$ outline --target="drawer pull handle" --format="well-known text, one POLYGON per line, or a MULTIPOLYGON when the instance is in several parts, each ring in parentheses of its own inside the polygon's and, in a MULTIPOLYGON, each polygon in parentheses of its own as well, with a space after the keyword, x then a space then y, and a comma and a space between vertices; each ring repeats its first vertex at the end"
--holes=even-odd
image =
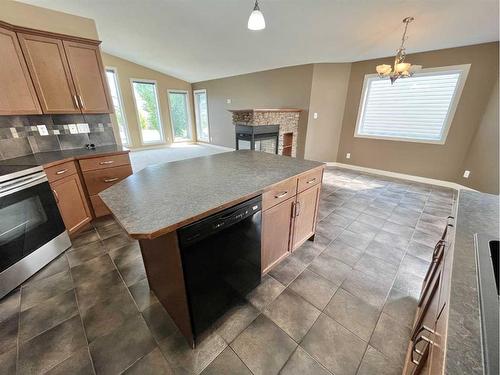
POLYGON ((315 177, 311 179, 306 182, 307 184, 311 184, 315 182, 316 181, 316 177, 315 177))
POLYGON ((412 345, 411 358, 411 362, 417 366, 421 363, 414 358, 414 353, 416 353, 423 357, 427 354, 429 349, 429 345, 434 345, 433 341, 426 337, 422 335, 417 338, 412 345), (421 341, 425 341, 427 343, 426 347, 422 350, 416 348, 417 344, 421 341))
POLYGON ((98 164, 102 165, 108 165, 114 163, 114 162, 113 160, 109 160, 107 161, 103 161, 98 164))
POLYGON ((77 97, 76 95, 73 95, 73 100, 76 108, 79 109, 80 109, 80 108, 77 97))
POLYGON ((301 209, 301 202, 297 201, 296 204, 295 209, 296 207, 295 213, 295 217, 298 217, 300 215, 301 209))
POLYGON ((58 171, 57 170, 56 175, 60 175, 65 173, 66 171, 67 173, 67 169, 63 169, 58 171))
POLYGON ((115 177, 117 178, 110 178, 104 179, 105 184, 106 183, 109 183, 119 180, 119 178, 115 177))
POLYGON ((288 191, 285 191, 280 193, 276 195, 275 196, 276 200, 277 199, 285 197, 288 193, 288 191))

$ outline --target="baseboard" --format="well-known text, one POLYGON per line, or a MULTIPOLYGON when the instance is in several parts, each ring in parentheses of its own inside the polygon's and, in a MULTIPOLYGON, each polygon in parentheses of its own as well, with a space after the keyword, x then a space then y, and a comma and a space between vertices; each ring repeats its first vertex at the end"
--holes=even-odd
POLYGON ((222 150, 229 151, 233 151, 236 149, 228 147, 212 144, 210 143, 198 142, 195 144, 207 146, 215 148, 222 150))
POLYGON ((377 169, 364 167, 355 165, 347 164, 336 162, 326 162, 327 166, 332 166, 364 172, 372 174, 406 180, 422 183, 439 186, 445 187, 457 190, 468 190, 475 191, 475 190, 457 183, 441 180, 423 177, 400 173, 377 169))

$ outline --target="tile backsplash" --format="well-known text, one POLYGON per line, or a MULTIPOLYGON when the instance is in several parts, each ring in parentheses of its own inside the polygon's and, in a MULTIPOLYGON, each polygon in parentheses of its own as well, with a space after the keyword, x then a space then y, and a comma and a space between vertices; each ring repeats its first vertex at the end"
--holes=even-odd
POLYGON ((40 115, 18 116, 0 116, 0 159, 9 159, 34 153, 79 148, 83 147, 87 144, 92 143, 98 146, 112 145, 116 143, 109 114, 87 115, 77 115, 40 115))

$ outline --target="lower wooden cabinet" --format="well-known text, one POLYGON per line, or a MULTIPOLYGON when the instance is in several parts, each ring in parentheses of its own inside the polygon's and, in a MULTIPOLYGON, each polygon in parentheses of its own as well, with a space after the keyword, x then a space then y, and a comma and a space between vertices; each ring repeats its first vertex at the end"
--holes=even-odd
POLYGON ((294 250, 314 235, 316 224, 323 168, 318 168, 275 185, 263 193, 262 234, 261 254, 262 272, 266 273, 294 250))
POLYGON ((265 273, 275 264, 288 254, 293 222, 293 217, 295 201, 295 196, 263 212, 262 217, 262 245, 261 255, 262 272, 265 273))
POLYGON ((295 250, 312 236, 314 235, 315 231, 317 212, 319 200, 320 188, 319 184, 297 194, 294 223, 292 250, 295 250))
POLYGON ((74 174, 50 183, 64 223, 67 229, 70 234, 74 233, 92 220, 92 217, 82 185, 78 174, 74 174))

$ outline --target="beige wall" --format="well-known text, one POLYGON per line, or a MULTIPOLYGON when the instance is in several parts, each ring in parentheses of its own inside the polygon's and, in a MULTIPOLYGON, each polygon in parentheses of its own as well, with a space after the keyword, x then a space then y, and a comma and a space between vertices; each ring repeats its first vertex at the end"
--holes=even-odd
POLYGON ((179 89, 188 91, 190 100, 190 107, 189 111, 193 137, 195 136, 194 125, 192 113, 192 103, 191 84, 185 81, 166 75, 131 62, 106 53, 102 53, 103 61, 105 66, 116 68, 118 77, 125 115, 128 126, 131 143, 130 148, 146 147, 141 142, 138 120, 131 84, 131 79, 141 79, 152 80, 156 82, 160 114, 165 143, 171 143, 173 139, 167 93, 167 89, 179 89))
POLYGON ((463 164, 461 171, 467 170, 471 171, 470 177, 466 180, 461 173, 457 179, 458 183, 472 188, 481 191, 495 194, 499 194, 499 91, 498 76, 496 83, 493 89, 485 111, 467 154, 466 159, 463 164))
POLYGON ((337 155, 340 136, 342 128, 342 122, 350 74, 351 64, 314 64, 312 82, 305 149, 305 158, 320 161, 335 161, 337 155), (314 113, 318 114, 317 119, 314 119, 314 113))
POLYGON ((471 46, 433 51, 409 55, 406 60, 415 64, 420 64, 427 68, 466 64, 471 64, 470 71, 446 140, 445 145, 369 139, 354 137, 356 123, 364 76, 373 73, 376 65, 384 63, 388 64, 392 63, 392 58, 372 60, 352 63, 351 73, 344 115, 343 124, 337 160, 344 163, 455 182, 461 172, 463 161, 473 137, 479 125, 489 99, 495 80, 491 75, 498 71, 498 42, 471 46), (345 159, 345 153, 351 153, 351 159, 345 159))
POLYGON ((95 21, 91 19, 30 5, 10 0, 0 0, 0 20, 19 26, 27 27, 47 31, 71 35, 93 39, 98 39, 95 21))
POLYGON ((303 157, 306 137, 308 113, 313 69, 313 65, 302 65, 248 74, 201 82, 193 83, 193 89, 207 89, 211 143, 228 147, 235 147, 235 134, 231 119, 231 114, 226 110, 231 109, 256 108, 276 108, 283 107, 298 108, 303 110, 300 116, 297 155, 303 157), (231 99, 231 104, 226 104, 226 99, 231 99))

